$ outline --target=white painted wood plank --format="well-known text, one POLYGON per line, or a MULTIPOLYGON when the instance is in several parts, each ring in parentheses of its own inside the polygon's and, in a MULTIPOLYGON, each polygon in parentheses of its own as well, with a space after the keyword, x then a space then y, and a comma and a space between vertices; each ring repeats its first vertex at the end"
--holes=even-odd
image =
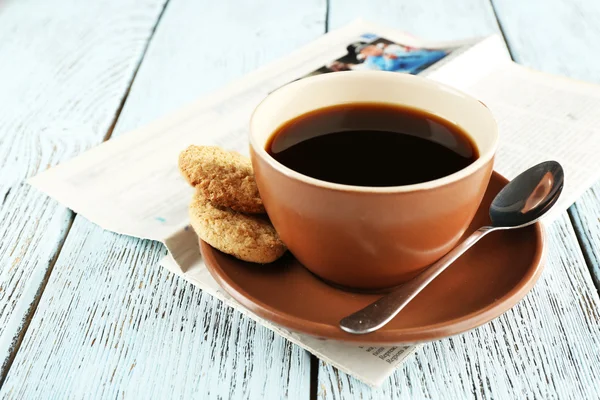
POLYGON ((344 399, 351 395, 355 398, 373 399, 451 398, 538 399, 593 399, 599 397, 598 388, 600 380, 600 303, 567 216, 563 214, 560 219, 548 228, 548 262, 540 280, 524 300, 504 315, 488 324, 462 335, 425 345, 394 374, 381 388, 374 390, 322 363, 319 378, 319 399, 344 399))
POLYGON ((3 2, 0 8, 0 306, 0 383, 5 374, 15 348, 21 338, 51 267, 63 242, 73 217, 69 211, 23 183, 25 179, 102 141, 112 124, 165 0, 79 2, 70 0, 57 0, 51 3, 18 1, 3 2))
MULTIPOLYGON (((117 397, 138 398, 308 398, 310 357, 307 353, 230 309, 159 267, 156 262, 166 252, 161 245, 105 232, 82 218, 77 217, 54 268, 30 326, 0 394, 20 398, 72 397, 91 398, 117 397)), ((291 3, 262 1, 245 4, 238 2, 199 2, 191 0, 171 0, 156 31, 115 129, 115 135, 149 121, 238 76, 315 39, 324 31, 325 2, 319 0, 291 3)))

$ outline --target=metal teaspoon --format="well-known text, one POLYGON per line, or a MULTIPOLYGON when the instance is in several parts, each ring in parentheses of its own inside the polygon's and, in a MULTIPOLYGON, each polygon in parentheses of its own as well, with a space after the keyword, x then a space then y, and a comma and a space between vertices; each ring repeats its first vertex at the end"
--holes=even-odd
POLYGON ((520 228, 533 224, 545 214, 557 201, 564 185, 564 173, 560 164, 555 161, 548 161, 539 164, 527 170, 508 183, 497 195, 491 203, 489 213, 492 224, 479 229, 472 234, 456 247, 413 279, 366 307, 340 320, 340 326, 344 331, 355 334, 365 334, 377 330, 385 325, 391 320, 423 289, 467 250, 487 234, 494 231, 520 228))

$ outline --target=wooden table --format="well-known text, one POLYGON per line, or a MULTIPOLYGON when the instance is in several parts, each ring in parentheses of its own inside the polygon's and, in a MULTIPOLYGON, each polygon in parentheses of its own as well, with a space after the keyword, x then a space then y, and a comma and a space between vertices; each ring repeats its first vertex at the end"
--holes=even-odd
POLYGON ((106 232, 28 186, 23 180, 89 148, 158 117, 360 16, 431 39, 456 39, 501 32, 515 61, 541 70, 600 83, 600 3, 596 0, 363 0, 245 1, 153 0, 55 1, 47 2, 9 0, 0 3, 0 331, 0 398, 51 398, 292 398, 296 399, 405 398, 559 398, 588 399, 600 397, 600 205, 598 184, 548 228, 549 260, 540 282, 520 304, 498 319, 467 334, 425 345, 379 389, 372 389, 329 366, 156 265, 166 250, 161 244, 106 232))

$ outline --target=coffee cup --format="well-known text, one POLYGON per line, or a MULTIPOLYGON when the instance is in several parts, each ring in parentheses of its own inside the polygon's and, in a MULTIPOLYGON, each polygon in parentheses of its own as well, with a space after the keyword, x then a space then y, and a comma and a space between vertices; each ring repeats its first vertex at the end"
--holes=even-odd
POLYGON ((258 188, 271 222, 290 251, 305 267, 325 281, 348 288, 364 290, 379 290, 395 286, 408 281, 455 246, 468 227, 482 200, 493 170, 493 163, 498 141, 497 125, 489 109, 477 99, 450 87, 426 78, 398 73, 371 71, 349 71, 313 76, 286 85, 269 94, 255 109, 250 122, 250 152, 258 188), (353 103, 373 103, 413 108, 443 119, 457 125, 467 134, 477 150, 478 156, 472 163, 453 173, 433 180, 407 185, 378 187, 347 185, 314 178, 283 165, 267 151, 272 136, 286 123, 308 113, 324 108, 353 103))

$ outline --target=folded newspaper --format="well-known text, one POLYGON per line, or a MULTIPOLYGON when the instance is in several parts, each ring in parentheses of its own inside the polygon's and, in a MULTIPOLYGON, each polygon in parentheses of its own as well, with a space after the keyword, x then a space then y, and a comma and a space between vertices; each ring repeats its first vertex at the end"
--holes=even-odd
POLYGON ((499 123, 500 145, 494 169, 510 178, 534 164, 551 158, 560 161, 566 170, 566 185, 561 198, 548 220, 564 210, 599 177, 600 171, 600 87, 533 71, 511 62, 502 39, 497 36, 460 42, 426 43, 398 31, 359 21, 327 34, 288 56, 250 74, 215 93, 153 123, 109 141, 31 179, 31 184, 101 227, 115 232, 163 242, 170 252, 161 263, 166 268, 343 371, 373 386, 381 384, 419 345, 412 345, 384 348, 366 347, 319 339, 285 329, 255 315, 231 298, 213 279, 202 262, 195 233, 188 226, 188 205, 193 191, 180 176, 177 166, 178 153, 190 144, 214 145, 248 154, 247 128, 251 111, 269 92, 291 81, 310 75, 341 70, 372 69, 420 74, 470 93, 489 106, 499 123))

